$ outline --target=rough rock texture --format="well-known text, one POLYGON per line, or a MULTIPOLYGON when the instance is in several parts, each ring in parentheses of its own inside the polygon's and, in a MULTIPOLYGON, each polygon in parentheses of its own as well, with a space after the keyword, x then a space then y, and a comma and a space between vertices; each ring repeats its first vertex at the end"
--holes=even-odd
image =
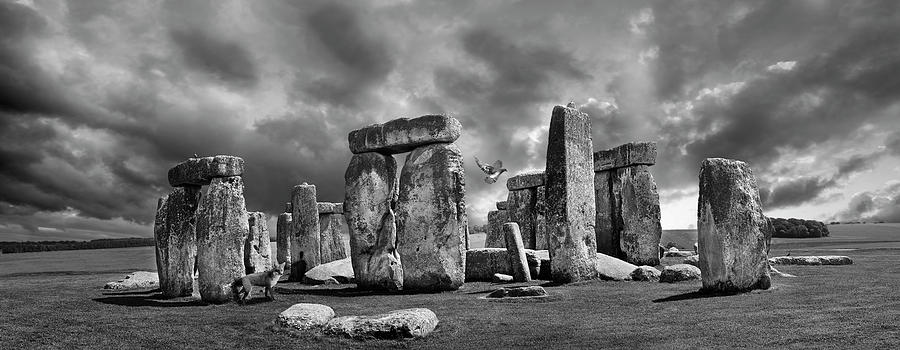
POLYGON ((532 171, 521 173, 508 179, 506 184, 509 191, 513 191, 537 187, 545 185, 545 172, 540 170, 536 171, 532 171))
POLYGON ((596 253, 596 270, 600 279, 618 281, 623 281, 630 280, 631 274, 638 266, 610 256, 600 253, 596 253))
MULTIPOLYGON (((466 251, 466 281, 491 281, 494 273, 500 273, 509 275, 513 274, 506 248, 477 248, 466 251)), ((526 260, 529 267, 529 272, 532 277, 549 274, 549 259, 548 252, 544 250, 540 251, 525 249, 526 260)))
POLYGON ((780 265, 849 265, 853 263, 851 258, 844 256, 782 256, 780 257, 774 257, 767 259, 771 264, 780 265))
POLYGON ((343 214, 343 203, 319 202, 317 204, 317 209, 319 214, 343 214))
POLYGON ((174 187, 187 186, 197 186, 208 185, 213 178, 222 177, 241 176, 244 171, 244 162, 242 158, 238 157, 222 155, 218 155, 213 157, 189 158, 188 160, 178 164, 168 171, 168 178, 170 185, 174 187))
POLYGON ((666 266, 660 275, 659 280, 660 282, 671 283, 693 280, 697 280, 701 279, 701 270, 695 266, 684 264, 678 264, 674 265, 666 266))
POLYGON ((244 255, 244 244, 249 232, 249 221, 243 194, 243 183, 241 177, 216 178, 212 180, 205 197, 202 198, 197 218, 197 255, 199 276, 198 280, 201 299, 211 303, 223 303, 229 301, 232 296, 231 282, 245 274, 244 255))
POLYGON ((160 287, 159 278, 158 274, 155 272, 141 271, 137 271, 127 275, 121 280, 116 281, 105 284, 104 289, 120 290, 139 289, 156 288, 160 287))
POLYGON ((535 226, 536 212, 535 207, 537 203, 536 190, 532 188, 520 190, 510 191, 507 198, 508 208, 506 211, 508 222, 513 222, 517 223, 522 234, 522 238, 525 248, 530 249, 535 249, 535 226))
POLYGON ((315 185, 302 184, 292 187, 292 222, 291 263, 291 271, 289 280, 293 282, 300 282, 305 272, 321 263, 321 241, 319 219, 315 185))
POLYGON ((647 266, 646 265, 637 267, 630 275, 632 281, 658 281, 660 277, 660 271, 652 266, 647 266))
POLYGON ((528 263, 518 224, 512 222, 503 224, 503 229, 507 250, 507 258, 509 261, 514 281, 519 282, 527 282, 531 280, 531 275, 528 267, 528 263))
POLYGON ((269 269, 272 265, 270 243, 270 237, 267 225, 267 216, 261 212, 248 212, 249 234, 245 242, 244 251, 244 255, 245 269, 247 274, 265 271, 269 269))
POLYGON ((590 117, 574 108, 555 106, 550 123, 546 169, 546 220, 550 241, 551 271, 553 279, 560 282, 572 282, 597 278, 595 222, 595 201, 594 197, 591 130, 591 121, 590 117))
POLYGON ((186 186, 174 189, 168 196, 160 197, 154 228, 158 280, 163 296, 170 297, 188 296, 192 294, 194 282, 193 278, 197 251, 196 232, 196 215, 201 195, 201 190, 199 186, 186 186))
POLYGON ((335 316, 333 309, 326 305, 306 303, 299 303, 293 305, 279 314, 275 321, 275 326, 276 330, 282 330, 291 332, 316 330, 324 326, 335 316))
POLYGON ((498 201, 500 202, 496 202, 496 206, 497 210, 507 210, 507 205, 508 205, 507 201, 498 201))
MULTIPOLYGON (((292 222, 292 213, 284 213, 279 214, 276 228, 277 250, 277 263, 285 263, 285 266, 291 267, 291 252, 292 222)), ((288 270, 287 273, 291 273, 288 270)))
POLYGON ((462 155, 455 144, 433 144, 418 148, 409 154, 401 172, 397 216, 398 253, 403 264, 404 289, 423 290, 456 290, 465 282, 465 267, 467 224, 465 196, 465 178, 462 155))
POLYGON ((682 264, 686 264, 699 267, 699 255, 693 255, 685 258, 682 262, 682 264))
POLYGON ((488 211, 488 233, 486 231, 485 248, 505 248, 505 241, 503 237, 502 226, 504 223, 509 222, 508 215, 506 210, 500 210, 496 211, 488 211))
POLYGON ((370 316, 348 316, 334 318, 325 325, 324 332, 328 334, 360 339, 371 338, 382 339, 418 338, 426 336, 432 332, 438 323, 437 317, 431 310, 424 308, 414 308, 391 311, 387 313, 370 316))
POLYGON ((403 289, 403 273, 399 256, 396 251, 397 237, 394 210, 396 201, 398 181, 396 162, 392 156, 372 152, 353 155, 345 174, 345 190, 344 213, 349 230, 351 247, 351 257, 358 287, 362 289, 403 289))
POLYGON ((343 259, 337 260, 322 264, 306 272, 302 283, 311 284, 324 284, 328 279, 332 279, 342 284, 353 283, 355 282, 351 259, 349 257, 343 259))
POLYGON ((535 202, 533 206, 534 220, 534 228, 535 244, 534 249, 539 250, 548 250, 550 246, 550 240, 546 217, 546 186, 535 187, 535 202))
POLYGON ((514 280, 513 276, 507 275, 508 274, 495 273, 492 278, 491 282, 496 283, 509 283, 514 281, 514 280))
POLYGON ((662 231, 660 219, 659 197, 656 184, 647 165, 640 165, 617 169, 612 189, 614 204, 615 222, 619 240, 619 247, 623 260, 639 265, 658 265, 659 261, 657 248, 660 242, 662 231))
POLYGON ((663 256, 666 257, 687 257, 695 255, 696 254, 692 251, 687 251, 677 250, 677 247, 674 251, 670 250, 671 251, 666 251, 663 256))
POLYGON ((745 162, 719 158, 708 158, 702 162, 699 177, 698 224, 698 240, 700 251, 699 266, 703 273, 703 290, 718 292, 746 291, 753 289, 768 289, 771 283, 768 270, 767 253, 768 242, 771 236, 767 218, 763 215, 757 184, 750 168, 745 162))
POLYGON ((593 156, 594 166, 594 171, 599 172, 637 165, 651 165, 655 164, 657 155, 657 146, 655 142, 638 142, 624 144, 609 150, 604 150, 596 152, 593 156))
POLYGON ((501 288, 492 292, 485 297, 489 298, 510 298, 533 297, 542 297, 548 295, 545 289, 540 286, 525 286, 521 287, 507 287, 501 288))
POLYGON ((321 262, 322 264, 348 257, 344 245, 346 225, 345 219, 342 213, 338 214, 334 213, 323 214, 319 213, 320 250, 321 262))
POLYGON ((348 139, 351 152, 355 154, 370 152, 378 152, 384 154, 395 154, 408 152, 420 146, 437 143, 451 143, 460 137, 462 127, 459 121, 453 117, 440 115, 427 115, 413 119, 401 118, 381 124, 375 124, 350 132, 348 139))

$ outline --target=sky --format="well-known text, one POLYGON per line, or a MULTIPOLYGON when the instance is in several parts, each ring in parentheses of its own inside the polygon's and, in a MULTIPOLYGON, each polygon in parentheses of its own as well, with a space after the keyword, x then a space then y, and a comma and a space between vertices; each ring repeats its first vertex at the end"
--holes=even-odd
POLYGON ((699 164, 706 157, 727 157, 748 162, 758 181, 766 215, 823 220, 900 221, 900 23, 900 1, 768 1, 268 1, 85 1, 0 0, 0 240, 72 240, 150 236, 158 198, 168 193, 167 169, 193 155, 233 154, 246 160, 245 193, 248 209, 270 214, 270 231, 294 184, 315 183, 320 201, 343 201, 343 176, 350 159, 346 135, 353 129, 398 118, 447 112, 464 125, 458 143, 465 157, 467 213, 471 225, 483 225, 488 211, 507 195, 503 179, 494 185, 485 184, 472 156, 488 161, 502 160, 510 175, 544 166, 550 115, 554 106, 573 102, 592 119, 594 149, 600 150, 635 141, 657 141, 660 155, 651 170, 659 188, 664 229, 695 228, 699 164))

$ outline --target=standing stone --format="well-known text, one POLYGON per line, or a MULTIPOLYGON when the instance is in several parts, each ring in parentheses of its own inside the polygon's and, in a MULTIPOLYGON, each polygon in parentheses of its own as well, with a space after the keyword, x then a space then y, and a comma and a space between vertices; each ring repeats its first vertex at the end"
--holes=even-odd
POLYGON ((612 192, 614 200, 614 208, 616 227, 614 237, 618 237, 620 258, 632 264, 654 266, 659 264, 658 248, 662 232, 660 217, 659 197, 656 184, 646 164, 616 169, 612 192))
POLYGON ((348 136, 349 147, 352 153, 356 154, 368 152, 377 152, 387 154, 393 154, 409 152, 418 147, 435 143, 453 143, 461 134, 461 125, 459 121, 451 116, 437 115, 428 115, 412 119, 400 118, 381 124, 375 124, 350 132, 348 136))
POLYGON ((465 282, 465 240, 467 232, 467 222, 465 200, 465 178, 462 155, 456 144, 432 144, 415 149, 409 154, 401 172, 397 213, 398 252, 403 263, 404 289, 425 290, 456 290, 465 282))
POLYGON ((615 171, 602 171, 594 173, 595 201, 595 231, 598 249, 598 252, 614 257, 620 258, 624 257, 619 245, 620 237, 619 237, 620 232, 615 228, 623 225, 616 225, 615 220, 622 218, 616 214, 615 201, 612 188, 615 175, 615 171))
POLYGON ((201 194, 200 186, 185 186, 176 188, 167 196, 160 198, 154 230, 156 245, 156 259, 161 291, 167 297, 191 296, 193 289, 193 276, 197 251, 196 238, 196 216, 201 194))
POLYGON ((319 214, 321 253, 321 262, 322 264, 346 258, 347 254, 344 247, 344 232, 346 224, 343 213, 336 213, 325 213, 319 214))
POLYGON ((505 248, 505 241, 503 237, 502 226, 504 223, 509 222, 508 215, 506 210, 488 211, 488 232, 486 233, 485 248, 505 248))
POLYGON ((244 242, 249 233, 249 222, 245 204, 243 184, 240 176, 213 178, 206 194, 202 199, 197 219, 197 230, 199 289, 202 300, 212 303, 226 303, 232 296, 232 282, 245 274, 244 257, 244 242))
POLYGON ((245 269, 247 274, 258 272, 266 271, 272 266, 270 244, 270 237, 267 225, 267 216, 261 212, 248 212, 249 233, 244 247, 245 269))
POLYGON ((503 224, 503 230, 507 248, 507 254, 509 262, 512 268, 513 281, 518 282, 527 282, 531 280, 531 277, 528 263, 526 259, 525 249, 519 228, 517 223, 512 222, 503 224))
POLYGON ((292 194, 292 214, 293 236, 291 244, 291 273, 289 281, 300 282, 305 272, 321 263, 319 224, 315 185, 304 184, 293 187, 292 194))
POLYGON ((513 190, 509 191, 507 200, 508 210, 507 208, 508 222, 518 223, 521 233, 525 248, 530 249, 535 249, 535 205, 537 200, 535 188, 527 188, 525 189, 513 190))
POLYGON ((753 289, 768 289, 771 284, 766 253, 770 233, 767 227, 767 221, 762 211, 757 184, 751 170, 747 164, 736 160, 717 158, 708 158, 702 162, 699 177, 698 226, 698 236, 700 253, 699 266, 702 272, 702 283, 704 291, 724 292, 745 291, 753 289))
POLYGON ((591 118, 587 115, 571 107, 556 106, 553 111, 550 124, 546 166, 547 226, 550 238, 551 275, 554 280, 562 282, 571 282, 598 278, 595 233, 595 203, 593 183, 593 173, 591 129, 591 118))
POLYGON ((534 249, 539 250, 548 250, 550 245, 550 239, 547 227, 546 214, 546 186, 540 186, 535 188, 536 198, 533 210, 534 210, 534 225, 535 245, 534 249))
POLYGON ((396 250, 397 236, 394 209, 397 198, 397 167, 393 156, 372 152, 366 153, 354 154, 345 173, 345 190, 344 213, 350 236, 351 259, 357 285, 362 289, 383 289, 395 290, 403 288, 403 274, 400 259, 396 250))
POLYGON ((285 266, 291 267, 291 247, 292 225, 292 213, 286 212, 279 215, 278 218, 276 231, 277 237, 277 263, 285 263, 285 266))

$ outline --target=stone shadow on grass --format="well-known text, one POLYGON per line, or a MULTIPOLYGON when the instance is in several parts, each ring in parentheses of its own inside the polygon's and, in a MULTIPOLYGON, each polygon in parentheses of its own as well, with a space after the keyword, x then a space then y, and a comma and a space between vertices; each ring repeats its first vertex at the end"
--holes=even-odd
POLYGON ((158 288, 155 289, 135 291, 125 291, 105 290, 102 294, 105 296, 128 295, 141 295, 145 294, 158 293, 162 291, 158 288))
POLYGON ((659 303, 676 301, 719 297, 732 296, 742 294, 744 294, 739 292, 710 292, 700 290, 691 292, 679 294, 663 298, 656 299, 651 302, 655 303, 659 303))
POLYGON ((205 306, 210 304, 198 299, 187 299, 183 298, 169 299, 164 298, 161 294, 146 295, 142 296, 134 295, 127 295, 122 296, 114 294, 103 294, 107 296, 91 299, 94 301, 106 304, 123 306, 140 307, 178 307, 205 306))

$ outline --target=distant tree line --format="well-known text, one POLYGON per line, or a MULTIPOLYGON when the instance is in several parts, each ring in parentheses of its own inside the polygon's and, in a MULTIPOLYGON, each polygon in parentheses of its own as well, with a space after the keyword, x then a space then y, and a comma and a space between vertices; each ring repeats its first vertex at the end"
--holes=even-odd
POLYGON ((774 228, 773 237, 780 238, 816 238, 829 236, 829 231, 826 225, 822 222, 811 220, 807 220, 792 218, 787 219, 781 218, 769 218, 774 228))
POLYGON ((0 251, 5 254, 10 253, 38 252, 68 250, 97 249, 154 246, 155 242, 154 238, 123 238, 121 239, 100 239, 88 241, 34 241, 12 242, 0 242, 0 251))

